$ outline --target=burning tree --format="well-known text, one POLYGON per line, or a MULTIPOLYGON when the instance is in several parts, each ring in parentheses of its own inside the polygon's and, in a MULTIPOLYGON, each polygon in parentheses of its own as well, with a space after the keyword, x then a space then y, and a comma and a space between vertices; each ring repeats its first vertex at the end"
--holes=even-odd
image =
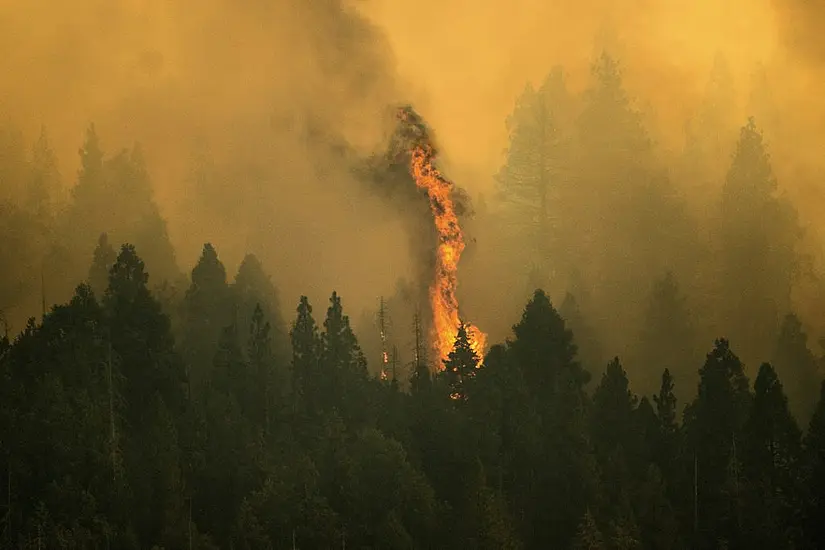
MULTIPOLYGON (((432 311, 432 336, 434 352, 442 362, 447 360, 462 324, 459 318, 459 304, 456 296, 458 264, 465 246, 463 235, 454 198, 455 186, 441 174, 435 166, 437 153, 425 123, 410 106, 399 109, 398 116, 400 124, 391 149, 396 155, 409 154, 409 170, 418 188, 426 192, 438 237, 436 255, 434 279, 430 287, 430 303, 432 311)), ((472 350, 478 357, 482 358, 487 336, 469 323, 465 327, 472 350)))

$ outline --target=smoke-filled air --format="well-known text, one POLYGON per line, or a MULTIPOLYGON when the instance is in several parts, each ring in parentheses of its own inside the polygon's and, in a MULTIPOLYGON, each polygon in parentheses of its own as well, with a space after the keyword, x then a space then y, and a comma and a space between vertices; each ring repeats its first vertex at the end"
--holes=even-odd
POLYGON ((420 0, 412 4, 388 0, 123 0, 0 0, 0 548, 241 549, 821 549, 825 541, 825 4, 803 0, 548 0, 420 0))

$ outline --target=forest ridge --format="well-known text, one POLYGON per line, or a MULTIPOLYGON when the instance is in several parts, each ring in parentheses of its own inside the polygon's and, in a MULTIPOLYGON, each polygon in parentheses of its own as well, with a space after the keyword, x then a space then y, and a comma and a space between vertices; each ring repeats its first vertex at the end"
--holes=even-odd
MULTIPOLYGON (((6 482, 1 539, 8 548, 592 548, 820 548, 825 546, 825 392, 821 359, 812 351, 791 295, 804 282, 820 293, 819 280, 801 249, 803 234, 793 206, 781 193, 758 119, 770 127, 773 117, 749 118, 737 131, 724 132, 724 64, 715 69, 707 103, 678 166, 666 166, 623 84, 619 63, 606 53, 594 60, 592 85, 578 97, 568 92, 563 70, 554 68, 539 88, 526 87, 509 120, 510 142, 494 199, 480 204, 465 226, 479 244, 467 268, 502 275, 508 284, 478 292, 477 303, 506 303, 513 319, 488 319, 511 326, 504 343, 490 347, 481 366, 462 329, 444 366, 428 362, 428 339, 403 292, 388 301, 398 325, 393 375, 385 382, 374 377, 377 331, 364 322, 358 337, 335 291, 320 314, 303 295, 290 319, 260 258, 247 254, 231 281, 215 247, 208 243, 188 276, 182 274, 152 191, 149 171, 140 145, 106 157, 94 124, 87 130, 76 183, 66 196, 45 129, 27 153, 20 132, 6 127, 0 169, 5 196, 0 204, 0 307, 21 312, 43 311, 16 336, 7 332, 0 345, 0 473, 6 482), (678 191, 685 180, 697 184, 718 208, 702 213, 678 191)), ((209 180, 208 166, 198 164, 194 174, 209 180)), ((470 275, 471 297, 480 283, 470 275)))

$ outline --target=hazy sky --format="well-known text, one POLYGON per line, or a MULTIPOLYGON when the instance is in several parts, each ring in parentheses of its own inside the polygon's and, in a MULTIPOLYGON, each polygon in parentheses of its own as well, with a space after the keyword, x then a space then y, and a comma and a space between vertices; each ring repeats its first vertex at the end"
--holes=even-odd
POLYGON ((335 286, 349 303, 362 308, 393 289, 397 278, 411 271, 406 235, 384 203, 368 195, 326 150, 331 131, 366 153, 381 144, 387 130, 386 105, 409 99, 436 130, 446 173, 473 194, 490 193, 508 139, 504 121, 527 82, 538 83, 556 63, 565 66, 574 92, 587 86, 590 63, 599 45, 607 44, 620 54, 629 91, 656 114, 654 134, 668 155, 681 147, 685 122, 703 95, 716 54, 725 54, 733 73, 740 103, 731 116, 737 125, 744 123, 751 76, 761 62, 784 121, 783 141, 767 136, 782 189, 790 194, 814 232, 824 230, 825 199, 818 175, 822 168, 823 70, 822 10, 803 0, 665 0, 488 1, 422 0, 409 5, 392 0, 359 0, 347 5, 338 0, 203 0, 196 9, 181 0, 80 0, 60 4, 51 0, 0 0, 0 111, 21 126, 30 142, 45 123, 55 144, 66 184, 74 184, 78 149, 88 122, 96 122, 105 151, 112 153, 139 140, 145 149, 160 208, 167 219, 182 269, 190 269, 205 241, 214 242, 231 273, 246 251, 258 252, 282 289, 288 309, 303 291, 319 302, 335 286), (191 184, 196 158, 208 158, 222 175, 201 188, 191 184))

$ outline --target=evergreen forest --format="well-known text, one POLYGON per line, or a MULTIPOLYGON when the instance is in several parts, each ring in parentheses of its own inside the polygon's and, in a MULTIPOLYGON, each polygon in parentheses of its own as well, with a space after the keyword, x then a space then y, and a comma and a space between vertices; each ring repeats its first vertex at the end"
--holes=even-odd
MULTIPOLYGON (((661 153, 648 119, 624 85, 620 60, 606 53, 593 57, 590 84, 580 93, 569 89, 563 68, 553 68, 539 86, 526 85, 505 125, 510 137, 493 195, 475 201, 460 212, 468 238, 467 270, 489 273, 488 300, 508 304, 471 320, 491 328, 490 344, 479 357, 462 322, 448 359, 434 359, 426 301, 429 242, 410 285, 380 304, 395 324, 384 373, 378 327, 333 288, 322 301, 280 293, 276 266, 246 249, 237 269, 222 261, 216 234, 193 265, 181 268, 141 145, 108 154, 93 123, 86 130, 75 177, 61 173, 47 127, 30 144, 10 121, 0 128, 0 385, 0 547, 10 549, 471 549, 484 550, 825 549, 825 358, 816 343, 817 317, 795 297, 824 295, 797 211, 775 173, 766 133, 781 136, 767 100, 754 99, 752 113, 735 128, 725 128, 725 65, 718 61, 703 104, 678 155, 661 153), (495 276, 507 271, 517 283, 497 286, 495 276), (689 201, 701 194, 705 211, 689 201)), ((407 199, 429 224, 426 200, 401 173, 407 199)), ((300 269, 341 270, 344 263, 315 257, 300 269)), ((465 304, 484 303, 476 275, 462 295, 465 304)), ((368 187, 393 171, 375 171, 375 157, 350 172, 372 170, 368 187)))

